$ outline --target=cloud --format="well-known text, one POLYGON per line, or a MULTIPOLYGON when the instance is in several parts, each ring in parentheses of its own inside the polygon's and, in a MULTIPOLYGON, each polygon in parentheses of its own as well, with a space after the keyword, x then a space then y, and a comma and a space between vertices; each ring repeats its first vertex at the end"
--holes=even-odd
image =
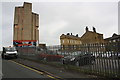
MULTIPOLYGON (((117 12, 118 14, 117 9, 117 3, 109 3, 105 2, 107 3, 103 2, 105 3, 100 2, 102 3, 56 3, 58 4, 54 3, 40 3, 43 4, 39 7, 40 11, 39 9, 40 12, 39 12, 42 17, 41 18, 41 24, 45 24, 48 23, 48 24, 57 20, 60 18, 61 19, 67 21, 68 23, 69 24, 62 29, 58 31, 61 32, 68 32, 79 33, 81 35, 83 34, 85 26, 91 26, 89 27, 91 30, 92 26, 95 26, 97 28, 98 32, 100 32, 104 34, 104 37, 108 37, 112 35, 112 32, 116 32, 117 34, 117 27, 118 29, 117 20, 117 16, 118 18, 117 12), (109 31, 107 32, 104 30, 107 28, 109 28, 109 31), (59 17, 59 18, 55 18, 58 17, 59 17), (47 20, 44 20, 45 19, 47 20)), ((38 11, 36 7, 35 9, 37 11, 38 11)), ((41 4, 39 3, 38 3, 39 5, 41 4)), ((42 25, 41 26, 42 28, 42 25)))
MULTIPOLYGON (((60 40, 59 39, 60 35, 64 33, 65 34, 68 32, 75 34, 73 35, 79 34, 79 36, 83 36, 81 35, 86 31, 84 30, 86 26, 89 26, 89 29, 92 30, 92 26, 96 27, 97 32, 103 33, 105 38, 108 37, 110 37, 114 32, 117 33, 118 33, 118 12, 117 3, 115 2, 58 2, 60 3, 52 2, 33 2, 32 6, 33 12, 35 12, 39 14, 40 16, 40 28, 39 26, 40 32, 40 43, 47 43, 47 45, 53 45, 60 44, 60 40)), ((4 11, 2 13, 4 14, 3 17, 4 18, 3 23, 3 27, 4 25, 3 31, 11 32, 9 33, 11 34, 7 34, 6 38, 5 37, 2 39, 6 40, 4 41, 4 45, 5 44, 7 40, 4 39, 8 38, 11 40, 12 40, 12 31, 14 14, 14 7, 20 5, 21 7, 23 3, 16 3, 12 2, 14 3, 4 3, 3 8, 4 11), (5 28, 10 28, 6 30, 5 28)), ((4 32, 2 33, 4 33, 3 35, 6 33, 4 32)), ((13 41, 10 41, 8 42, 12 42, 13 41)))
POLYGON ((13 37, 13 31, 14 17, 14 11, 15 5, 19 5, 22 3, 10 2, 3 2, 2 5, 2 29, 1 27, 2 31, 2 45, 4 46, 8 46, 12 45, 13 37))
POLYGON ((48 33, 51 35, 56 34, 58 32, 59 32, 60 29, 62 29, 68 25, 66 21, 62 20, 58 21, 59 20, 55 21, 54 21, 49 24, 45 25, 40 25, 44 27, 40 29, 43 34, 45 29, 46 31, 46 26, 49 31, 48 33))

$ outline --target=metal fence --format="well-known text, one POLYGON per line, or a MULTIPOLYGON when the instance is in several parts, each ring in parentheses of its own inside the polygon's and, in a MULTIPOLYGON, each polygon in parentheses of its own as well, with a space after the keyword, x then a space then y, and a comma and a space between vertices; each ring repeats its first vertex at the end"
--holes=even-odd
POLYGON ((17 47, 19 54, 20 57, 29 58, 29 59, 38 60, 44 60, 48 62, 55 62, 59 64, 68 65, 79 66, 81 70, 85 71, 89 71, 87 72, 97 74, 110 77, 120 77, 120 42, 109 43, 93 44, 87 44, 67 46, 59 46, 61 45, 53 46, 48 46, 44 48, 38 47, 17 47))

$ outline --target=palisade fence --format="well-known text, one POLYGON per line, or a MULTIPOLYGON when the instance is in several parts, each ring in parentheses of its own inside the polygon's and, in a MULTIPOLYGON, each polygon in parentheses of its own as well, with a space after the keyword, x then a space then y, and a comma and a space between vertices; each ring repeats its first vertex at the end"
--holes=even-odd
MULTIPOLYGON (((38 47, 17 47, 17 49, 19 53, 19 57, 24 58, 26 58, 34 60, 44 60, 48 62, 55 62, 57 64, 63 64, 62 59, 67 56, 75 56, 89 54, 93 56, 94 56, 95 60, 94 59, 94 63, 91 64, 79 65, 79 68, 83 71, 87 72, 101 75, 111 77, 119 77, 120 79, 120 42, 116 42, 112 43, 105 43, 97 44, 99 43, 93 44, 87 44, 67 46, 59 46, 61 45, 53 46, 48 46, 44 48, 38 47)), ((80 63, 85 63, 87 61, 89 62, 91 59, 92 58, 87 57, 83 59, 80 59, 82 60, 78 62, 80 63), (85 60, 86 58, 87 60, 85 60)), ((75 65, 71 64, 74 66, 77 66, 75 65)), ((64 63, 63 65, 65 65, 64 63)))

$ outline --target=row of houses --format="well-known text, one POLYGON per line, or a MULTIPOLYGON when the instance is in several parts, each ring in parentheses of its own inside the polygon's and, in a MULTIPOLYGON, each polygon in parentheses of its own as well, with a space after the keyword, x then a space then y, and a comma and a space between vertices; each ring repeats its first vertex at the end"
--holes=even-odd
MULTIPOLYGON (((76 46, 78 46, 88 44, 102 44, 116 42, 120 42, 120 35, 118 35, 114 33, 113 36, 109 37, 110 38, 105 38, 104 40, 103 35, 103 34, 96 32, 96 29, 97 28, 93 27, 93 31, 90 31, 86 25, 85 31, 86 30, 84 34, 80 37, 79 38, 78 34, 74 35, 72 33, 68 33, 65 35, 66 34, 62 34, 60 37, 60 43, 62 47, 62 49, 77 49, 76 46)), ((103 51, 103 48, 102 49, 103 51)))

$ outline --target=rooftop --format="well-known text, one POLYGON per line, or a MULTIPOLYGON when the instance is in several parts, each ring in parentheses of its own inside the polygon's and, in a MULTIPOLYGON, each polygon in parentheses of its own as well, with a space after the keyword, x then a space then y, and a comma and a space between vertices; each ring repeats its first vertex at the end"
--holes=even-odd
POLYGON ((71 33, 72 34, 68 33, 66 35, 64 34, 61 35, 60 38, 70 38, 75 39, 79 39, 81 38, 77 35, 79 34, 74 35, 71 33))
POLYGON ((115 32, 112 36, 112 37, 107 38, 104 40, 111 40, 120 38, 120 35, 117 35, 115 32))

